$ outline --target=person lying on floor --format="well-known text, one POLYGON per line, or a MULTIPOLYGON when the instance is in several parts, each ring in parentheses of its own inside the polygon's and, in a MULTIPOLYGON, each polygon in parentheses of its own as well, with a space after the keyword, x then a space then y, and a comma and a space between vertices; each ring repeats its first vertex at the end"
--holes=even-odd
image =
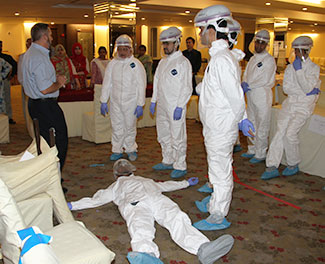
POLYGON ((234 240, 231 235, 224 235, 213 241, 211 241, 199 231, 193 227, 190 218, 181 210, 177 204, 167 197, 162 194, 162 192, 173 191, 189 187, 198 183, 198 177, 193 177, 187 180, 179 181, 156 182, 151 179, 133 175, 136 169, 128 160, 120 159, 114 163, 113 170, 114 178, 117 180, 106 189, 102 189, 97 191, 92 198, 88 197, 67 204, 71 210, 78 210, 88 208, 92 208, 106 204, 113 201, 117 205, 122 216, 126 221, 131 240, 132 252, 128 253, 127 258, 131 264, 159 264, 163 263, 159 258, 160 255, 158 247, 153 241, 155 237, 154 221, 169 230, 173 240, 182 248, 188 252, 198 256, 199 261, 203 264, 211 264, 229 252, 233 246, 234 240))

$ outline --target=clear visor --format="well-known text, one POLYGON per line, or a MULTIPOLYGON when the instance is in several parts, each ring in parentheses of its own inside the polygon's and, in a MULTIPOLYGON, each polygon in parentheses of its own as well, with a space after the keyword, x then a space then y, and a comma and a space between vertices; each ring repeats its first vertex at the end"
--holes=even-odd
POLYGON ((196 32, 195 30, 196 36, 197 49, 202 50, 210 47, 212 43, 212 41, 209 41, 209 31, 207 28, 207 26, 199 26, 201 27, 196 27, 196 32))
POLYGON ((162 41, 161 44, 161 48, 160 53, 161 57, 166 57, 172 54, 177 51, 180 45, 180 40, 178 39, 179 40, 169 41, 162 41))
POLYGON ((264 41, 260 39, 253 38, 249 45, 249 51, 254 54, 256 53, 260 53, 264 51, 265 49, 268 53, 270 47, 269 42, 264 41))
POLYGON ((131 57, 133 53, 133 48, 128 45, 115 45, 114 50, 113 57, 117 59, 125 59, 131 57))
POLYGON ((291 48, 290 54, 289 57, 289 62, 292 64, 296 57, 297 55, 302 61, 306 61, 306 60, 309 56, 309 55, 311 48, 291 48))

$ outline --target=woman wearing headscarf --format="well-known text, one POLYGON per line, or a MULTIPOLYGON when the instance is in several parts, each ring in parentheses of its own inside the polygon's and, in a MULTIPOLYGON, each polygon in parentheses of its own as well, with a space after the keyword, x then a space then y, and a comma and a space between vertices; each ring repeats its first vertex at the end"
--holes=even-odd
POLYGON ((86 81, 86 78, 90 70, 89 69, 89 62, 87 58, 83 55, 83 51, 82 46, 80 43, 75 43, 72 48, 72 54, 71 59, 76 69, 77 73, 78 74, 74 77, 78 79, 80 83, 81 89, 87 87, 86 81))
POLYGON ((65 89, 69 90, 74 89, 80 90, 80 85, 79 80, 74 78, 77 74, 76 70, 72 62, 67 55, 64 47, 62 44, 58 44, 55 48, 54 56, 51 59, 51 61, 54 66, 57 75, 64 75, 66 78, 65 89))
POLYGON ((102 47, 99 47, 98 52, 99 57, 98 58, 94 58, 91 62, 91 88, 93 88, 95 84, 102 84, 104 77, 106 67, 110 60, 106 58, 107 54, 107 51, 105 47, 104 46, 100 46, 102 47))

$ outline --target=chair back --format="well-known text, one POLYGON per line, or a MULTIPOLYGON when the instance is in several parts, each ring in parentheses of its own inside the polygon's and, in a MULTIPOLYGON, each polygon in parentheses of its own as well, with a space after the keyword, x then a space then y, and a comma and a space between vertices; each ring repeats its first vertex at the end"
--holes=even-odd
POLYGON ((5 264, 10 263, 18 263, 19 258, 20 254, 20 241, 18 236, 17 231, 26 228, 23 218, 11 193, 5 183, 0 179, 0 237, 1 249, 4 261, 5 264))

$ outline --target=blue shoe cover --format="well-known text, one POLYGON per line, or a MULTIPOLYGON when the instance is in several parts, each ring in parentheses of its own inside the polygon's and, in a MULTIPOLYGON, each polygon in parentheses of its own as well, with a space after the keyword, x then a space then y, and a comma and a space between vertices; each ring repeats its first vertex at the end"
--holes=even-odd
POLYGON ((280 175, 280 174, 278 170, 279 169, 277 169, 270 171, 266 171, 262 174, 261 179, 263 180, 267 180, 281 176, 280 175))
POLYGON ((213 189, 208 186, 208 183, 204 184, 206 185, 201 186, 198 190, 199 192, 208 193, 212 193, 213 191, 213 189))
POLYGON ((155 170, 173 170, 173 166, 172 165, 168 165, 163 163, 161 163, 154 165, 152 168, 155 170))
POLYGON ((204 213, 208 212, 207 205, 209 202, 211 198, 211 196, 209 196, 205 197, 202 201, 195 201, 195 203, 197 207, 199 210, 200 211, 204 213))
POLYGON ((235 145, 233 149, 233 153, 239 152, 243 150, 242 149, 241 145, 237 144, 238 145, 235 145))
POLYGON ((176 169, 172 171, 171 174, 171 178, 179 178, 185 176, 187 174, 187 170, 176 170, 176 169))
POLYGON ((227 218, 224 218, 222 223, 218 224, 210 223, 208 223, 205 219, 197 222, 192 225, 199 230, 205 231, 220 230, 228 228, 228 227, 232 224, 225 219, 227 218))
POLYGON ((259 159, 254 157, 250 159, 249 162, 253 164, 259 163, 265 161, 265 157, 264 159, 259 159))
POLYGON ((290 168, 288 167, 283 170, 282 175, 285 176, 291 176, 297 174, 299 171, 299 167, 297 166, 293 167, 295 168, 290 168))
POLYGON ((252 158, 256 155, 254 154, 244 153, 240 156, 243 157, 248 158, 252 158))
POLYGON ((121 153, 113 153, 112 155, 111 153, 110 160, 112 161, 116 161, 122 158, 123 156, 123 154, 121 153))
POLYGON ((163 264, 163 262, 159 259, 153 256, 146 253, 140 252, 130 252, 127 254, 127 258, 130 263, 131 264, 163 264))
POLYGON ((136 152, 129 152, 128 154, 127 152, 128 158, 130 161, 134 161, 137 160, 138 155, 137 154, 136 152))

